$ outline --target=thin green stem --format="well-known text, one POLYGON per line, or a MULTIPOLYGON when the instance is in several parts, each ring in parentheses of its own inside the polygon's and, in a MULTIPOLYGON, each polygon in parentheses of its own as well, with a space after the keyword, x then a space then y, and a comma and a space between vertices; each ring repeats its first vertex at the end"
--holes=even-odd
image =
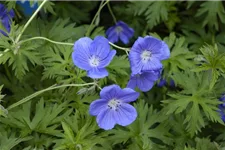
POLYGON ((62 45, 66 45, 73 46, 74 44, 75 43, 71 43, 59 42, 51 40, 45 37, 34 37, 24 40, 20 41, 20 44, 30 41, 35 40, 45 40, 52 43, 62 45))
POLYGON ((36 92, 30 95, 15 103, 9 106, 7 109, 8 110, 12 109, 16 107, 29 101, 35 97, 45 92, 52 90, 61 88, 66 87, 76 87, 85 86, 92 85, 96 85, 96 82, 91 82, 93 83, 79 84, 71 84, 59 85, 61 86, 54 85, 42 90, 36 92))
POLYGON ((107 6, 112 17, 115 24, 117 23, 117 20, 113 12, 109 3, 107 3, 107 6))
POLYGON ((92 20, 92 21, 86 33, 86 36, 90 36, 90 34, 92 27, 94 23, 94 22, 100 13, 102 9, 109 1, 110 0, 106 0, 106 2, 102 4, 102 2, 97 12, 92 20))
POLYGON ((109 43, 110 45, 116 48, 123 50, 127 52, 131 50, 128 48, 121 47, 114 44, 110 42, 109 43))
POLYGON ((15 43, 19 43, 18 42, 20 39, 23 33, 26 29, 37 14, 44 5, 48 0, 43 0, 43 2, 41 4, 33 14, 29 20, 27 22, 23 28, 21 32, 17 38, 16 37, 15 43))

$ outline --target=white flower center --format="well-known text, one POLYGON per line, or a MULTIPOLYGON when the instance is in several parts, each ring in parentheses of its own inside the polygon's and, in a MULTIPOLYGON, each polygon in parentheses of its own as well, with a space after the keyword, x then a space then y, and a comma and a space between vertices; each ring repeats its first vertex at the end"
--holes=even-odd
POLYGON ((90 65, 93 67, 97 67, 98 66, 100 62, 98 57, 94 56, 92 56, 89 61, 90 65))
POLYGON ((150 51, 144 50, 141 54, 141 58, 143 63, 147 63, 151 58, 152 53, 150 51))
POLYGON ((121 101, 116 99, 113 99, 108 102, 108 106, 110 109, 117 110, 117 108, 121 105, 121 101))
POLYGON ((122 31, 122 27, 118 26, 117 25, 116 30, 117 34, 121 32, 122 31))

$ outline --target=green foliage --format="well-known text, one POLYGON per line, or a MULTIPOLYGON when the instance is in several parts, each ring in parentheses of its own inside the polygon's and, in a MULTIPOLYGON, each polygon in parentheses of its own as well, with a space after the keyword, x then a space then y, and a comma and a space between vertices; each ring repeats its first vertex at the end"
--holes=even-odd
POLYGON ((214 95, 212 91, 208 89, 210 82, 207 82, 207 76, 203 73, 197 73, 189 72, 185 71, 187 72, 182 72, 174 74, 172 77, 175 81, 178 86, 182 88, 180 92, 168 94, 171 98, 163 101, 165 108, 164 112, 168 115, 173 114, 185 114, 185 119, 183 123, 186 127, 186 129, 190 134, 192 137, 200 131, 202 127, 205 127, 208 122, 209 121, 218 122, 222 124, 223 124, 218 112, 218 107, 217 107, 220 103, 214 95))
POLYGON ((49 51, 45 52, 43 57, 44 61, 43 62, 45 67, 43 75, 43 79, 48 79, 46 78, 52 79, 56 78, 57 81, 61 81, 62 80, 66 78, 64 77, 71 77, 69 78, 72 80, 74 79, 72 78, 75 74, 71 71, 73 71, 72 59, 71 58, 72 51, 72 47, 68 46, 53 46, 51 47, 50 47, 49 51))
MULTIPOLYGON (((92 39, 99 35, 104 36, 107 29, 115 24, 106 4, 91 25, 92 20, 99 7, 104 2, 84 1, 69 2, 63 1, 48 1, 30 22, 18 42, 17 40, 30 17, 25 16, 15 1, 1 2, 9 9, 13 8, 16 16, 12 19, 11 30, 6 36, 0 35, 0 139, 0 150, 45 150, 49 149, 60 150, 170 150, 225 150, 225 130, 221 108, 223 103, 219 99, 225 91, 225 59, 224 55, 225 49, 225 31, 223 27, 225 23, 224 1, 205 1, 201 2, 195 1, 142 1, 125 1, 109 3, 116 18, 127 23, 136 32, 127 45, 120 42, 114 44, 130 49, 136 39, 150 34, 166 42, 170 49, 170 58, 163 61, 163 70, 160 78, 168 80, 173 79, 175 87, 168 83, 163 87, 154 86, 149 92, 140 92, 140 96, 137 102, 132 103, 138 112, 138 117, 133 123, 125 127, 117 125, 111 131, 106 131, 99 128, 96 122, 96 118, 88 114, 90 103, 100 98, 99 93, 106 85, 117 84, 122 88, 126 88, 131 72, 131 68, 128 57, 125 52, 112 46, 118 52, 107 67, 110 76, 100 79, 92 79, 86 76, 86 71, 75 66, 72 60, 73 45, 79 38, 87 36, 92 39), (79 87, 67 86, 46 92, 38 92, 52 85, 56 88, 68 84, 83 84, 95 81, 98 85, 79 86, 79 87), (24 97, 30 99, 27 103, 21 103, 24 97), (19 105, 12 109, 10 107, 18 101, 19 105), (35 92, 37 96, 28 96, 35 92)), ((0 20, 0 30, 7 31, 0 20)), ((30 1, 31 6, 35 1, 30 1)), ((42 1, 38 1, 39 7, 42 1)))
POLYGON ((167 126, 164 122, 166 118, 162 116, 161 112, 155 111, 151 105, 150 107, 143 101, 139 101, 138 103, 134 105, 137 110, 138 114, 138 116, 135 122, 125 128, 118 128, 111 131, 110 130, 110 134, 114 134, 110 139, 113 143, 114 144, 122 143, 127 145, 127 149, 131 150, 140 149, 148 150, 153 149, 165 149, 167 144, 171 144, 172 140, 168 138, 169 134, 168 132, 169 128, 167 126))
POLYGON ((171 75, 174 73, 178 72, 181 70, 186 70, 184 69, 193 67, 193 59, 195 56, 195 54, 194 53, 189 51, 185 42, 185 38, 184 37, 176 38, 175 34, 173 33, 172 32, 169 36, 169 37, 164 38, 164 40, 168 45, 171 51, 170 58, 164 61, 163 60, 164 69, 165 67, 164 72, 165 70, 166 74, 171 75))
POLYGON ((64 110, 66 109, 66 103, 63 103, 59 105, 57 104, 50 104, 48 105, 44 103, 44 99, 42 99, 37 103, 35 108, 32 107, 31 102, 29 102, 25 104, 19 109, 13 110, 9 113, 7 118, 1 118, 1 122, 5 124, 14 128, 18 128, 21 129, 21 135, 24 136, 30 135, 33 131, 40 133, 52 135, 56 136, 60 136, 60 131, 56 129, 59 125, 58 123, 61 122, 64 117, 69 115, 72 111, 71 109, 64 110), (30 114, 34 111, 31 110, 35 110, 35 114, 30 114))
POLYGON ((146 18, 146 20, 150 28, 152 28, 162 22, 168 20, 168 15, 171 8, 173 9, 175 8, 172 8, 174 4, 174 2, 169 2, 159 1, 155 2, 151 1, 147 2, 141 2, 143 3, 131 1, 132 2, 129 6, 128 4, 129 9, 132 9, 135 16, 137 15, 141 15, 143 14, 146 18))
POLYGON ((70 17, 70 19, 77 23, 81 23, 83 21, 90 21, 90 13, 89 13, 92 9, 96 7, 97 2, 89 1, 84 1, 82 2, 78 1, 74 1, 68 2, 66 3, 62 1, 58 1, 57 3, 58 4, 54 6, 55 11, 58 17, 59 16, 61 18, 66 18, 70 17))
POLYGON ((57 150, 62 150, 66 149, 71 150, 77 150, 82 149, 86 150, 91 149, 96 149, 93 147, 96 147, 98 143, 99 144, 101 145, 102 144, 106 141, 101 134, 97 134, 98 127, 96 123, 95 122, 94 118, 88 115, 83 115, 81 114, 77 111, 75 114, 69 117, 66 117, 62 123, 62 125, 64 133, 61 137, 60 139, 54 141, 56 144, 54 149, 57 150))
POLYGON ((225 62, 224 64, 225 58, 225 53, 220 54, 218 51, 218 48, 216 44, 214 47, 210 45, 205 45, 207 46, 203 46, 200 50, 204 57, 202 62, 199 63, 200 66, 193 70, 194 71, 198 72, 203 71, 208 71, 208 77, 211 83, 210 84, 210 85, 211 90, 217 81, 220 75, 224 73, 225 69, 225 62))
POLYGON ((220 148, 217 143, 214 142, 214 143, 210 141, 210 140, 206 138, 200 139, 201 138, 197 138, 195 139, 196 143, 196 146, 194 147, 189 146, 184 148, 187 150, 207 150, 205 149, 214 150, 220 150, 220 148))
POLYGON ((109 72, 110 73, 108 77, 109 79, 110 80, 111 80, 116 83, 120 83, 122 87, 126 85, 127 81, 125 80, 124 79, 125 76, 128 81, 129 73, 129 71, 130 65, 126 55, 121 55, 123 56, 115 56, 114 58, 107 68, 108 68, 109 72), (121 80, 121 77, 123 77, 123 80, 121 80))
POLYGON ((207 2, 203 2, 200 6, 200 10, 199 8, 198 11, 196 15, 196 17, 202 17, 203 15, 203 20, 202 24, 203 28, 206 24, 208 24, 210 28, 215 27, 216 30, 220 29, 219 28, 218 21, 219 23, 218 19, 219 20, 223 23, 225 23, 225 19, 224 14, 225 16, 225 11, 223 6, 222 1, 205 1, 207 2))
POLYGON ((16 146, 17 145, 22 142, 27 141, 32 139, 32 137, 20 137, 16 136, 15 132, 9 132, 1 130, 0 135, 1 136, 0 141, 0 149, 3 150, 9 150, 16 146))

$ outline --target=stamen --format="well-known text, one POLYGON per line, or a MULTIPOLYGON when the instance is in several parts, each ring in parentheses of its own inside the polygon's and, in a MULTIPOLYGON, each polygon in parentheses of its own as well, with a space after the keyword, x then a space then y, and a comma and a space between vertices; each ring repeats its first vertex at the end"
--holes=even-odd
POLYGON ((121 106, 121 104, 120 100, 114 99, 113 99, 108 102, 108 106, 109 108, 114 110, 117 111, 119 106, 121 106))
POLYGON ((117 34, 118 34, 123 30, 122 27, 118 26, 117 25, 116 29, 115 29, 117 34))
POLYGON ((89 61, 90 65, 94 67, 97 67, 98 66, 100 62, 98 57, 94 56, 92 56, 89 61))
POLYGON ((141 54, 141 58, 143 63, 147 63, 151 58, 151 54, 152 55, 150 51, 144 50, 141 54))

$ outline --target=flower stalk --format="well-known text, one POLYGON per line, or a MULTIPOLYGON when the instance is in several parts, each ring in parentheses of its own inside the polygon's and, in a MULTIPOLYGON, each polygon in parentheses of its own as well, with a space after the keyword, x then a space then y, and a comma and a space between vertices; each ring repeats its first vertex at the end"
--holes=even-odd
POLYGON ((78 84, 72 84, 58 85, 60 86, 56 85, 57 84, 51 86, 47 88, 36 92, 30 95, 15 103, 11 105, 6 109, 9 110, 10 110, 29 101, 35 97, 45 92, 52 90, 61 88, 66 87, 79 87, 84 86, 95 85, 98 83, 94 82, 90 82, 92 83, 78 84))

